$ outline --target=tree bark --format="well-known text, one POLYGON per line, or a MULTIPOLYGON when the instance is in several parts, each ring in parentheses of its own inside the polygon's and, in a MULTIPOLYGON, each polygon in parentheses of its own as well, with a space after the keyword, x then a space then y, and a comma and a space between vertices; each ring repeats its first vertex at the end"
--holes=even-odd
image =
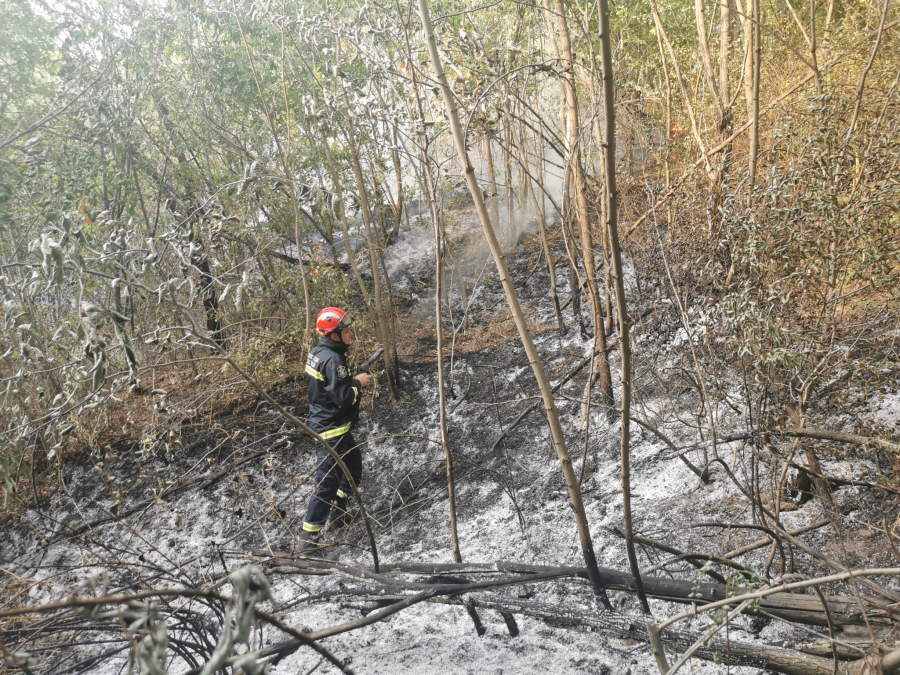
MULTIPOLYGON (((371 211, 359 156, 359 151, 354 136, 353 128, 347 128, 346 133, 350 154, 351 163, 359 192, 360 205, 362 210, 373 280, 373 292, 377 317, 376 328, 377 334, 384 348, 385 372, 392 398, 397 401, 400 395, 396 390, 393 365, 393 355, 390 325, 390 316, 384 305, 380 268, 374 238, 372 234, 371 211)), ((346 109, 350 109, 349 98, 342 81, 341 89, 346 109)))
POLYGON ((580 131, 579 109, 574 74, 575 66, 563 0, 554 0, 559 38, 560 51, 564 66, 563 85, 568 111, 566 126, 567 154, 566 162, 568 167, 575 204, 575 215, 579 225, 586 288, 591 311, 594 334, 593 350, 600 354, 586 385, 587 396, 593 384, 593 374, 600 378, 601 404, 604 408, 608 421, 615 418, 615 400, 613 395, 611 374, 606 351, 606 338, 594 259, 593 236, 591 230, 583 169, 581 164, 579 135, 580 131))
POLYGON ((750 192, 754 189, 757 167, 757 159, 759 144, 759 104, 761 65, 761 22, 760 0, 752 0, 753 23, 752 28, 753 37, 752 52, 753 56, 752 63, 752 86, 750 116, 751 125, 750 132, 750 141, 749 164, 748 170, 750 192))
POLYGON ((574 512, 584 558, 594 590, 606 607, 611 608, 601 581, 579 486, 566 445, 550 384, 535 347, 488 213, 468 155, 462 129, 453 97, 442 66, 435 39, 426 0, 418 0, 419 12, 423 27, 430 60, 441 91, 444 105, 449 121, 460 164, 464 169, 466 180, 502 283, 512 315, 541 392, 554 443, 569 490, 571 506, 574 512))
POLYGON ((616 149, 615 104, 608 0, 599 0, 599 12, 606 126, 605 171, 608 195, 607 215, 616 300, 620 331, 619 335, 622 367, 621 434, 621 471, 623 502, 623 516, 627 553, 638 596, 644 611, 650 613, 640 574, 634 543, 630 488, 630 413, 633 371, 630 338, 630 324, 625 293, 621 246, 618 234, 617 212, 618 208, 618 194, 616 184, 616 149))
MULTIPOLYGON (((538 169, 538 179, 541 190, 540 200, 538 200, 531 182, 526 135, 524 129, 520 127, 520 151, 524 168, 524 180, 527 192, 535 209, 538 220, 539 232, 542 250, 547 264, 550 284, 551 296, 553 302, 559 329, 561 335, 565 335, 567 331, 561 313, 557 290, 556 274, 547 236, 546 213, 543 190, 543 179, 544 165, 543 154, 541 154, 540 165, 538 169)), ((542 153, 544 148, 540 148, 542 153)))

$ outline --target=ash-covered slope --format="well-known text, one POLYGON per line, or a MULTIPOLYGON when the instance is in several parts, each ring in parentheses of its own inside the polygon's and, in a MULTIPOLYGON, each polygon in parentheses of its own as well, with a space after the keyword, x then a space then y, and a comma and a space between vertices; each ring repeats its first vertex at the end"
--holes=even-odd
MULTIPOLYGON (((373 607, 352 597, 366 583, 349 577, 292 574, 271 555, 291 551, 311 489, 316 454, 312 442, 291 429, 269 405, 259 401, 224 418, 213 433, 185 421, 179 430, 180 446, 136 462, 142 443, 124 439, 102 458, 83 458, 65 464, 59 491, 25 516, 51 535, 42 540, 27 526, 10 528, 2 551, 3 567, 21 577, 45 582, 24 589, 33 604, 59 599, 60 591, 104 571, 111 575, 110 592, 125 593, 147 588, 201 586, 251 562, 268 571, 274 599, 262 606, 293 628, 313 632, 362 617, 373 607), (112 493, 116 486, 130 485, 125 503, 116 507, 112 493)), ((582 566, 583 560, 564 482, 540 409, 533 411, 497 444, 497 439, 537 397, 537 387, 506 312, 504 295, 469 214, 462 208, 454 231, 456 270, 467 277, 468 330, 447 339, 449 434, 454 461, 461 552, 464 562, 582 566)), ((434 341, 428 324, 433 313, 433 252, 428 230, 407 231, 386 253, 395 293, 405 309, 402 402, 391 402, 385 387, 376 387, 366 403, 356 438, 365 444, 362 489, 383 562, 452 562, 445 462, 439 434, 434 341)), ((479 611, 485 629, 480 637, 467 610, 457 605, 421 603, 379 623, 322 641, 358 673, 652 673, 658 669, 647 645, 520 615, 516 638, 499 612, 479 611)), ((750 504, 724 472, 713 467, 712 480, 703 484, 662 439, 639 424, 632 424, 632 490, 636 532, 680 550, 721 554, 760 537, 758 532, 690 527, 697 522, 751 523, 750 504)), ((586 435, 580 406, 587 372, 581 371, 560 389, 557 403, 582 487, 600 566, 627 571, 624 543, 613 531, 622 524, 618 424, 594 408, 586 435)), ((678 329, 658 318, 659 288, 649 279, 630 284, 633 315, 644 318, 635 328, 641 417, 655 420, 659 430, 681 448, 700 441, 697 395, 680 384, 685 367, 678 329)), ((582 363, 592 347, 565 310, 569 330, 563 337, 554 327, 546 267, 537 260, 537 246, 519 245, 508 257, 522 302, 528 309, 544 364, 556 384, 582 363)), ((602 611, 585 580, 570 578, 494 590, 497 596, 595 612, 602 611)), ((127 663, 128 641, 103 645, 88 641, 71 649, 54 672, 118 673, 127 663)), ((730 627, 729 640, 791 647, 812 639, 776 623, 741 618, 730 627)), ((325 537, 340 562, 369 563, 372 555, 359 518, 345 531, 325 537)), ((683 560, 645 546, 638 555, 647 574, 693 580, 697 572, 683 560)), ((269 667, 275 673, 337 672, 312 650, 300 649, 269 667)), ((272 394, 297 416, 305 416, 304 382, 285 382, 272 394)), ((726 399, 715 413, 721 434, 747 428, 739 407, 726 399)), ((850 520, 873 492, 849 487, 836 490, 837 500, 850 520)), ((753 470, 733 444, 721 444, 716 451, 740 480, 753 470)), ((812 501, 781 516, 785 528, 799 528, 821 518, 812 501)), ((195 631, 214 643, 224 619, 210 611, 195 631)), ((253 650, 285 639, 284 634, 266 625, 250 638, 253 650)), ((450 333, 467 311, 455 287, 445 325, 450 333)), ((770 550, 768 546, 737 558, 764 575, 770 550)), ((639 606, 631 592, 610 592, 615 609, 636 615, 639 606)), ((869 466, 828 462, 830 473, 862 477, 869 466)), ((682 611, 679 606, 651 600, 656 619, 682 611)), ((805 540, 824 551, 833 540, 814 530, 805 540)), ((693 672, 724 672, 725 667, 697 659, 693 672)), ((193 664, 173 654, 169 671, 186 672, 193 664)), ((823 571, 808 561, 796 560, 796 570, 811 574, 823 571)), ((698 465, 710 445, 701 443, 688 456, 698 465)), ((567 274, 559 273, 561 300, 571 293, 567 274)), ((869 560, 887 559, 883 551, 869 551, 869 560)), ((731 389, 737 401, 743 392, 737 383, 731 389)))

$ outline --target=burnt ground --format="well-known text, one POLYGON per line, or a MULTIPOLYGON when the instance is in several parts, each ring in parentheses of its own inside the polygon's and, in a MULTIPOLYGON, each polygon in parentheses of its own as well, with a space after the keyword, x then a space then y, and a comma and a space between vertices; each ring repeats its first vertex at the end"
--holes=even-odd
MULTIPOLYGON (((25 579, 44 581, 20 587, 33 604, 50 601, 103 569, 112 570, 110 592, 205 583, 250 562, 272 567, 258 552, 291 550, 304 515, 315 465, 315 448, 263 401, 255 401, 220 417, 215 428, 185 421, 165 438, 122 438, 98 456, 81 455, 64 463, 60 488, 16 524, 8 524, 0 556, 2 567, 25 579)), ((447 343, 449 434, 454 460, 461 553, 466 562, 510 561, 562 565, 584 564, 564 482, 540 409, 533 411, 497 445, 497 438, 538 395, 531 371, 510 321, 496 273, 464 208, 454 231, 456 270, 467 270, 470 329, 447 343)), ((434 335, 427 322, 433 314, 433 253, 426 230, 407 233, 388 253, 394 291, 409 318, 402 355, 402 402, 392 402, 383 384, 369 391, 356 437, 364 446, 363 496, 374 524, 381 561, 451 561, 447 481, 439 433, 434 335)), ((519 637, 511 637, 501 616, 482 611, 486 633, 479 638, 463 608, 427 602, 375 625, 324 641, 327 647, 361 673, 652 673, 656 668, 647 646, 521 617, 519 637)), ((690 527, 697 522, 752 523, 752 506, 723 471, 713 469, 711 481, 703 484, 657 436, 632 423, 633 509, 637 533, 681 549, 719 555, 759 538, 753 531, 690 527)), ((638 283, 630 272, 630 311, 642 318, 635 329, 638 405, 673 442, 683 447, 701 440, 702 415, 685 348, 688 337, 668 312, 664 286, 647 278, 638 283)), ((561 388, 557 403, 577 473, 583 473, 583 493, 600 566, 627 571, 625 547, 613 530, 622 527, 618 424, 594 408, 586 444, 580 402, 587 373, 583 371, 561 388)), ((589 353, 590 344, 572 323, 572 307, 563 312, 570 329, 564 337, 553 326, 546 265, 537 263, 536 239, 528 237, 507 256, 543 360, 555 384, 589 353)), ((362 616, 354 604, 314 601, 347 583, 335 578, 271 573, 274 601, 265 607, 296 628, 317 630, 362 616)), ((843 552, 856 564, 890 565, 890 553, 870 531, 867 513, 881 513, 892 521, 899 511, 896 495, 848 485, 835 491, 845 528, 864 533, 848 540, 843 552)), ((715 414, 721 435, 747 429, 741 371, 720 372, 722 397, 715 414)), ((780 623, 735 621, 732 639, 788 646, 810 643, 812 638, 780 623)), ((529 587, 530 597, 541 602, 593 609, 597 604, 585 582, 569 580, 529 587)), ((101 655, 86 671, 117 674, 126 663, 127 645, 71 647, 55 672, 63 672, 88 655, 101 655)), ((871 454, 850 456, 830 452, 823 464, 830 475, 872 481, 879 466, 871 454)), ((371 561, 362 525, 355 521, 342 535, 326 534, 331 553, 348 562, 371 561)), ((682 561, 662 565, 671 556, 643 547, 639 552, 640 565, 649 573, 693 580, 696 571, 682 561)), ((283 381, 271 393, 292 413, 305 416, 305 382, 283 381)), ((269 669, 273 674, 310 672, 321 660, 312 651, 302 649, 269 669)), ((717 448, 739 479, 747 482, 753 468, 740 442, 717 448)), ((887 424, 896 423, 896 394, 889 392, 860 411, 887 424)), ((783 514, 786 528, 802 527, 823 517, 812 500, 783 514)), ((840 557, 842 552, 830 527, 804 534, 807 544, 840 557)), ((764 577, 769 546, 738 558, 764 577)), ((455 286, 446 327, 458 326, 464 308, 455 286)), ((614 607, 632 612, 640 609, 632 594, 612 593, 614 607)), ((826 566, 798 556, 796 570, 811 575, 827 572, 826 566)), ((254 648, 283 638, 268 628, 252 638, 254 648)), ((657 618, 681 611, 677 606, 650 601, 657 618)), ((561 301, 570 296, 568 274, 558 265, 561 301)), ((693 672, 724 672, 725 667, 697 661, 693 672)), ((688 459, 702 466, 705 445, 688 453, 688 459)), ((692 310, 700 332, 713 321, 692 310)), ((170 672, 185 671, 184 662, 173 660, 170 672)), ((316 672, 337 672, 323 663, 316 672)), ((767 569, 777 574, 778 556, 767 569)))

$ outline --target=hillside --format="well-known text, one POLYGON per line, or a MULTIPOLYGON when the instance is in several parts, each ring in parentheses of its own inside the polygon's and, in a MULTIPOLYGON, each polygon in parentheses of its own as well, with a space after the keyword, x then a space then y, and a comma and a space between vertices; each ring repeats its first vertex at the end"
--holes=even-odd
MULTIPOLYGON (((126 595, 147 588, 202 588, 249 564, 264 571, 273 595, 259 608, 298 630, 314 633, 363 618, 432 584, 490 581, 506 566, 522 575, 519 584, 417 604, 383 621, 324 641, 326 648, 358 673, 533 672, 537 664, 551 664, 555 672, 651 673, 656 665, 640 631, 645 619, 632 591, 610 590, 616 627, 590 623, 605 616, 585 579, 570 571, 562 580, 530 579, 528 572, 581 569, 579 544, 549 434, 538 410, 516 419, 534 401, 535 387, 503 306, 495 271, 486 270, 469 294, 470 335, 447 358, 449 439, 453 450, 462 565, 452 566, 446 474, 439 438, 434 337, 413 317, 405 327, 402 358, 403 401, 393 402, 382 386, 367 401, 357 438, 365 444, 362 492, 375 531, 381 576, 363 572, 373 559, 359 518, 345 531, 327 536, 330 562, 293 555, 315 465, 314 443, 288 426, 265 402, 251 397, 207 424, 185 417, 175 418, 167 450, 138 437, 116 439, 99 459, 78 455, 62 464, 59 489, 8 527, 2 566, 19 577, 17 586, 33 606, 58 599, 60 588, 80 588, 96 574, 106 574, 105 595, 126 595)), ((720 527, 751 522, 753 507, 741 492, 748 470, 769 473, 765 458, 748 466, 744 440, 718 445, 739 485, 714 464, 702 482, 655 433, 638 424, 632 440, 635 530, 650 543, 640 546, 645 581, 679 579, 695 585, 701 580, 682 551, 729 558, 738 566, 705 565, 740 586, 745 582, 735 570, 815 576, 830 573, 829 567, 794 548, 789 561, 772 559, 769 545, 728 557, 759 538, 758 531, 720 527)), ((790 531, 817 526, 798 537, 811 549, 869 566, 891 567, 891 554, 870 514, 898 508, 898 491, 862 486, 879 480, 877 452, 822 461, 823 473, 854 484, 834 486, 842 537, 836 536, 815 501, 782 504, 782 526, 790 531)), ((671 413, 696 408, 696 392, 681 390, 684 335, 664 321, 665 309, 649 277, 632 285, 629 302, 644 319, 635 326, 635 342, 665 380, 643 386, 642 415, 694 462, 702 463, 701 436, 671 413)), ((580 396, 586 379, 585 358, 592 344, 571 327, 565 336, 543 323, 552 309, 534 235, 508 256, 545 365, 555 384, 575 373, 558 391, 561 415, 573 448, 581 448, 580 396)), ((618 458, 618 423, 594 410, 585 463, 576 461, 601 567, 625 574, 618 458)), ((34 647, 31 658, 54 671, 69 662, 71 672, 117 673, 128 661, 128 642, 109 645, 106 628, 85 614, 75 624, 62 617, 6 629, 34 647), (77 644, 56 658, 39 633, 62 619, 77 644)), ((797 651, 823 655, 822 638, 765 614, 733 620, 726 639, 743 649, 759 646, 802 663, 797 651)), ((218 631, 215 610, 207 601, 165 599, 170 618, 170 672, 185 671, 198 644, 215 644, 218 631)), ((388 265, 395 264, 394 287, 407 298, 401 312, 414 317, 432 282, 427 248, 411 255, 406 239, 420 236, 413 230, 388 249, 388 265)), ((827 420, 839 429, 865 413, 873 424, 895 422, 897 396, 867 399, 854 415, 836 414, 827 420)), ((746 430, 737 383, 717 410, 720 438, 746 430)), ((270 392, 289 411, 305 417, 305 381, 294 378, 278 382, 270 392)), ((323 659, 311 650, 294 648, 271 664, 270 672, 307 672, 323 659)), ((261 650, 285 640, 283 632, 262 624, 247 646, 261 650)), ((764 666, 769 656, 729 650, 717 642, 725 660, 764 666)), ((853 620, 837 629, 842 643, 865 645, 867 636, 853 620)), ((658 618, 679 612, 679 605, 652 598, 650 607, 658 618)), ((472 213, 462 209, 456 238, 473 235, 472 213)), ((830 672, 830 660, 807 658, 817 670, 784 670, 788 672, 830 672)), ((689 635, 706 624, 698 618, 680 627, 689 635)), ((718 665, 693 664, 696 672, 718 672, 718 665)), ((878 581, 900 593, 895 577, 878 581)), ((882 636, 884 619, 872 618, 882 636)), ((776 446, 791 442, 769 437, 776 446)))
POLYGON ((500 1, 418 0, 414 3, 229 0, 0 1, 0 672, 51 675, 74 673, 445 673, 498 672, 885 674, 900 672, 900 393, 897 319, 900 299, 900 11, 890 0, 500 1), (348 428, 364 457, 361 483, 348 480, 350 525, 331 528, 310 548, 323 517, 303 515, 314 490, 327 502, 334 486, 315 477, 323 456, 351 475, 348 428), (347 355, 319 358, 317 318, 349 311, 352 325, 336 324, 347 355))

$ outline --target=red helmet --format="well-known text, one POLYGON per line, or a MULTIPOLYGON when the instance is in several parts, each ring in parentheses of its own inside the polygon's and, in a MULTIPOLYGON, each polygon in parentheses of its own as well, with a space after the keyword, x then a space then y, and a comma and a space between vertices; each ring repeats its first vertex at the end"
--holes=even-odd
POLYGON ((327 336, 331 333, 338 330, 349 327, 352 323, 349 313, 335 307, 327 307, 318 314, 316 321, 316 332, 323 336, 327 336))

